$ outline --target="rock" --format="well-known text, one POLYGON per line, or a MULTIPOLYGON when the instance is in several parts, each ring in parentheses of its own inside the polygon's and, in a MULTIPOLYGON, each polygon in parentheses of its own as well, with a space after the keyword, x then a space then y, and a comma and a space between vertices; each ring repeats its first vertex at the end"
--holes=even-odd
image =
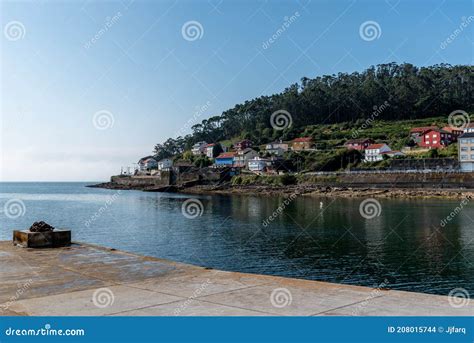
POLYGON ((30 232, 50 232, 54 230, 54 227, 50 225, 43 221, 39 221, 41 222, 34 222, 32 226, 29 229, 30 232))

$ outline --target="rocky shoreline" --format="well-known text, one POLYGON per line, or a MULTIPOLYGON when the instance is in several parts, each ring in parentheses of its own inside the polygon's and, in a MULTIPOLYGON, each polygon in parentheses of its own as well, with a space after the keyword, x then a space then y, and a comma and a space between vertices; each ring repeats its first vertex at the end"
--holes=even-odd
MULTIPOLYGON (((229 195, 288 196, 294 194, 298 195, 320 197, 340 197, 349 198, 366 197, 389 198, 434 198, 457 199, 470 199, 474 198, 474 190, 462 189, 439 189, 417 188, 373 188, 343 187, 308 185, 303 184, 283 186, 257 185, 234 185, 226 184, 224 185, 197 185, 190 187, 179 187, 173 186, 165 187, 164 190, 168 192, 177 192, 187 194, 211 194, 229 195)), ((139 186, 127 186, 109 182, 89 186, 87 187, 123 190, 133 190, 150 191, 149 187, 139 186)))

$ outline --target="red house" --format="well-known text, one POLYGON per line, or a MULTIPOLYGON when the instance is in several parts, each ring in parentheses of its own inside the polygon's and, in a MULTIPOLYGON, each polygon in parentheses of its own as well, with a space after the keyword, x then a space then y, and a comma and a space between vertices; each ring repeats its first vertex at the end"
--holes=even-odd
POLYGON ((246 139, 245 139, 241 141, 236 143, 235 146, 236 149, 239 150, 243 150, 247 148, 251 148, 252 146, 252 142, 250 140, 246 139))
POLYGON ((347 149, 351 149, 360 150, 358 151, 364 150, 370 145, 374 143, 375 142, 371 139, 367 138, 363 138, 361 139, 356 139, 348 140, 345 144, 345 145, 347 149))
POLYGON ((419 146, 427 148, 441 148, 447 146, 453 142, 453 136, 451 133, 444 130, 436 129, 431 129, 423 132, 420 136, 420 141, 418 144, 419 146))

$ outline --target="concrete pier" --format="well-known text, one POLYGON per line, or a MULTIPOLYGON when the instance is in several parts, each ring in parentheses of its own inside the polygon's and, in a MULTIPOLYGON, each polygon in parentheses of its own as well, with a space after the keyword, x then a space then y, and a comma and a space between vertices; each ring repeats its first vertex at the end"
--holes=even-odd
POLYGON ((219 271, 132 254, 82 243, 55 249, 29 249, 13 246, 11 242, 0 242, 0 315, 65 316, 101 315, 120 316, 283 316, 309 316, 332 315, 355 316, 412 316, 416 315, 437 316, 474 316, 474 301, 441 296, 379 289, 269 276, 219 271))

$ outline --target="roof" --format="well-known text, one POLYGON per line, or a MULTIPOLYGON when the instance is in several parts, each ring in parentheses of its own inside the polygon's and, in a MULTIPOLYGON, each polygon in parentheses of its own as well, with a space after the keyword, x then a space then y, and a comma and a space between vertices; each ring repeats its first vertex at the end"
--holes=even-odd
POLYGON ((464 130, 461 128, 454 127, 446 126, 442 128, 442 130, 450 133, 453 133, 453 131, 458 131, 462 132, 464 130))
POLYGON ((420 133, 425 131, 434 129, 438 129, 438 127, 436 126, 428 126, 426 127, 416 127, 411 129, 410 132, 411 133, 420 133))
POLYGON ((377 144, 373 144, 369 145, 366 149, 379 149, 386 145, 385 143, 379 143, 377 144))
POLYGON ((241 149, 238 153, 237 151, 237 154, 245 154, 249 153, 253 151, 255 152, 256 151, 250 148, 246 148, 242 150, 241 149))
POLYGON ((457 138, 474 138, 474 132, 466 132, 468 133, 464 133, 457 138))
POLYGON ((154 156, 149 155, 149 156, 142 157, 138 162, 138 163, 143 162, 149 159, 153 159, 156 160, 154 156))
POLYGON ((442 129, 437 128, 435 129, 428 129, 422 132, 423 135, 427 133, 432 131, 436 132, 441 133, 451 134, 451 132, 446 131, 442 129))
POLYGON ((216 145, 215 143, 209 143, 211 144, 207 144, 206 147, 212 147, 216 145))
POLYGON ((299 137, 301 138, 296 138, 292 141, 295 142, 311 142, 313 139, 310 137, 299 137))
POLYGON ((218 157, 217 155, 216 159, 225 158, 231 158, 235 157, 236 153, 237 152, 227 152, 225 153, 221 153, 218 157))

